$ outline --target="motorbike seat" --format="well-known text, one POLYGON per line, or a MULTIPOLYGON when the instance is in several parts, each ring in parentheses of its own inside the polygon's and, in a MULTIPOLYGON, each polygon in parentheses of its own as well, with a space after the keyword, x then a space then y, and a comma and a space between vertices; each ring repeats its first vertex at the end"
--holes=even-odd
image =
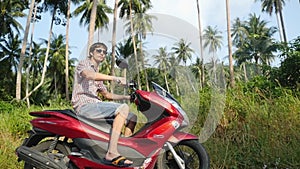
POLYGON ((78 116, 73 110, 69 109, 65 109, 63 110, 53 110, 55 111, 69 116, 73 118, 78 120, 79 121, 89 125, 99 130, 103 131, 107 133, 109 133, 111 128, 112 128, 112 124, 114 119, 113 118, 109 118, 101 119, 96 120, 82 117, 83 116, 78 116))

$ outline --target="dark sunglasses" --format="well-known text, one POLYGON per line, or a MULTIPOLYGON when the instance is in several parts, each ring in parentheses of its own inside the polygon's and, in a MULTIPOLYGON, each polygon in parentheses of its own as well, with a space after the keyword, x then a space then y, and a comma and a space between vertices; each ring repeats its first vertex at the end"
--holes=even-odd
POLYGON ((101 53, 106 54, 107 54, 107 51, 102 49, 95 49, 95 51, 101 54, 101 53))

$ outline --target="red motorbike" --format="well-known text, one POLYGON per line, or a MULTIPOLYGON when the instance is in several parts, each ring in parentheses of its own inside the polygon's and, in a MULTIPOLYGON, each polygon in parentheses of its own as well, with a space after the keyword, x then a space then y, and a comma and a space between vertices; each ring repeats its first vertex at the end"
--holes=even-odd
MULTIPOLYGON (((150 92, 136 89, 135 85, 132 81, 128 86, 131 90, 131 101, 135 103, 139 111, 147 118, 147 122, 133 135, 129 137, 125 137, 121 136, 118 143, 118 149, 121 155, 123 155, 135 163, 125 169, 152 169, 156 168, 161 169, 205 169, 209 168, 209 157, 205 149, 199 142, 197 136, 181 131, 184 127, 188 126, 189 122, 187 115, 171 94, 154 82, 152 84, 154 90, 150 92)), ((77 116, 73 111, 69 110, 49 110, 29 113, 36 119, 31 120, 32 128, 29 132, 29 137, 25 139, 22 145, 15 150, 19 161, 24 161, 24 169, 31 169, 35 168, 44 169, 114 169, 118 167, 107 165, 103 161, 109 142, 111 125, 109 123, 114 119, 103 119, 103 122, 93 121, 77 116)))

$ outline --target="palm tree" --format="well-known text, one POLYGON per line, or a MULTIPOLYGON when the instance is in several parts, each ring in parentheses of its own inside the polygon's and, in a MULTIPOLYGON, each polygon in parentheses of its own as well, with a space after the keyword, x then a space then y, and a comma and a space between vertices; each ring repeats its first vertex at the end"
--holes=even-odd
POLYGON ((226 0, 226 7, 227 23, 227 30, 228 46, 229 63, 230 75, 230 84, 232 88, 235 86, 234 75, 233 58, 232 57, 232 42, 231 38, 230 21, 230 15, 229 4, 229 0, 226 0))
MULTIPOLYGON (((64 72, 65 66, 65 55, 66 51, 65 36, 61 35, 58 36, 54 35, 53 36, 50 43, 49 60, 48 71, 47 73, 49 77, 52 77, 51 81, 51 85, 49 90, 50 92, 55 94, 55 98, 59 97, 58 96, 58 93, 63 93, 57 91, 64 91, 65 87, 65 71, 64 72)), ((45 39, 44 42, 46 44, 48 43, 45 39)))
POLYGON ((90 16, 89 32, 88 37, 88 48, 92 45, 93 41, 93 36, 94 38, 93 34, 94 36, 95 27, 96 23, 95 25, 96 18, 97 8, 98 0, 93 0, 92 8, 90 16))
POLYGON ((40 88, 43 84, 45 79, 45 75, 47 70, 47 64, 50 48, 50 41, 52 37, 52 31, 54 22, 57 17, 56 16, 57 9, 58 10, 62 12, 66 17, 67 7, 67 2, 65 1, 60 1, 44 0, 44 2, 43 6, 45 11, 49 11, 49 9, 52 13, 50 28, 49 32, 48 41, 45 58, 44 63, 41 80, 39 84, 30 92, 23 98, 23 100, 27 99, 33 92, 40 88))
POLYGON ((233 45, 237 46, 241 46, 247 38, 248 34, 247 29, 246 31, 245 25, 246 23, 242 21, 241 21, 239 17, 237 17, 234 21, 232 26, 231 29, 232 34, 231 35, 233 38, 233 45))
MULTIPOLYGON (((113 31, 112 36, 112 54, 111 61, 112 59, 111 64, 111 75, 114 75, 115 73, 114 69, 115 61, 116 45, 116 29, 117 25, 115 24, 117 24, 118 8, 118 0, 115 0, 115 2, 113 12, 114 13, 113 18, 113 29, 112 33, 113 31)), ((113 93, 113 88, 112 91, 113 93)))
MULTIPOLYGON (((30 7, 29 14, 28 14, 26 26, 24 38, 22 45, 22 48, 20 56, 20 60, 17 71, 16 88, 16 99, 19 100, 20 100, 21 96, 21 80, 22 70, 26 48, 27 38, 29 33, 29 29, 32 13, 33 8, 35 3, 34 0, 32 0, 30 7)), ((4 1, 4 4, 9 4, 9 5, 5 7, 9 8, 7 9, 12 8, 19 9, 20 11, 20 6, 22 10, 23 9, 25 8, 25 3, 23 3, 20 1, 8 1, 5 3, 4 1), (19 8, 17 8, 10 6, 10 5, 19 6, 19 8)), ((8 24, 12 24, 13 27, 17 28, 16 30, 18 31, 19 24, 12 18, 9 18, 9 15, 5 15, 8 16, 5 20, 4 23, 5 24, 7 18, 9 20, 8 24)), ((11 30, 7 30, 11 26, 7 27, 7 25, 2 25, 4 26, 0 25, 2 29, 4 28, 4 35, 7 31, 7 33, 11 34, 11 30)), ((19 14, 17 15, 14 16, 22 16, 23 13, 22 13, 15 11, 19 14)), ((6 8, 4 8, 2 13, 6 14, 6 8)), ((1 3, 2 5, 2 0, 1 3)))
POLYGON ((242 29, 246 31, 245 35, 246 35, 245 39, 240 39, 240 42, 237 42, 238 46, 236 46, 237 50, 234 55, 236 57, 238 66, 244 62, 253 60, 257 64, 260 62, 264 64, 270 64, 270 62, 274 58, 273 51, 274 53, 276 49, 275 47, 274 40, 272 37, 275 32, 276 32, 276 28, 272 27, 268 28, 267 26, 267 22, 263 20, 262 20, 254 14, 250 14, 249 16, 249 20, 241 25, 244 29, 242 29))
MULTIPOLYGON (((35 23, 38 19, 39 20, 38 12, 39 10, 37 3, 34 5, 33 14, 33 18, 31 19, 32 23, 31 33, 29 49, 28 63, 26 64, 28 64, 25 71, 26 75, 26 86, 25 90, 26 94, 27 95, 29 91, 29 73, 31 65, 32 55, 32 50, 34 49, 32 49, 35 44, 34 45, 33 39, 35 27, 35 23)), ((30 103, 29 98, 26 99, 27 103, 27 106, 30 107, 30 103)))
MULTIPOLYGON (((261 7, 262 5, 262 12, 266 12, 271 16, 275 8, 275 12, 277 16, 278 28, 279 26, 281 41, 282 41, 286 43, 287 41, 287 39, 285 29, 283 15, 282 13, 283 7, 285 4, 285 0, 260 0, 262 2, 261 7)), ((255 2, 259 1, 259 0, 255 0, 255 2)))
POLYGON ((8 38, 8 40, 1 43, 0 44, 0 48, 2 52, 2 57, 0 60, 3 64, 4 63, 8 64, 10 69, 6 71, 10 71, 17 72, 20 58, 20 55, 19 55, 21 51, 20 47, 21 41, 18 34, 12 38, 8 38))
POLYGON ((70 10, 71 6, 71 2, 75 3, 73 4, 78 4, 80 0, 68 0, 67 11, 67 16, 66 14, 67 19, 66 26, 66 46, 65 61, 66 65, 65 63, 65 82, 66 80, 65 86, 65 90, 66 100, 69 100, 69 82, 68 84, 69 80, 69 33, 70 17, 71 14, 70 10))
MULTIPOLYGON (((201 14, 200 16, 201 12, 200 11, 199 0, 196 0, 197 6, 198 23, 199 34, 200 48, 200 58, 202 59, 202 63, 203 63, 204 59, 203 48, 203 38, 202 31, 201 18, 201 14)), ((201 72, 202 70, 201 77, 200 76, 202 83, 200 83, 201 89, 204 85, 205 79, 204 71, 205 67, 204 69, 204 64, 202 64, 202 65, 201 72)))
POLYGON ((67 12, 67 16, 66 31, 66 42, 65 59, 65 83, 66 81, 65 86, 65 92, 67 102, 69 99, 69 84, 68 86, 69 78, 69 71, 68 66, 69 68, 69 61, 68 63, 69 57, 69 32, 70 18, 70 14, 71 0, 68 0, 67 12))
MULTIPOLYGON (((106 5, 104 1, 102 0, 96 0, 90 1, 92 0, 85 0, 83 4, 76 8, 72 14, 75 17, 81 14, 81 17, 79 21, 80 25, 88 26, 89 30, 90 30, 94 30, 98 28, 107 28, 107 26, 109 22, 108 14, 112 13, 112 9, 106 5), (94 13, 92 15, 92 12, 96 12, 94 13), (93 5, 96 4, 96 6, 93 5), (94 6, 94 11, 93 9, 94 6), (93 18, 90 17, 95 17, 93 18)), ((93 34, 93 32, 90 33, 90 31, 89 31, 89 39, 92 38, 93 34)), ((89 43, 91 42, 88 42, 88 46, 89 48, 89 43)))
MULTIPOLYGON (((41 71, 42 69, 42 65, 40 61, 39 63, 39 59, 42 53, 41 44, 34 43, 32 39, 33 37, 34 24, 32 30, 31 40, 29 52, 29 56, 27 59, 26 64, 27 62, 26 75, 26 85, 25 94, 28 95, 30 87, 31 86, 35 86, 35 82, 37 78, 32 78, 40 76, 38 75, 41 71), (31 84, 28 83, 30 83, 29 79, 34 79, 33 80, 31 80, 31 84)), ((30 107, 30 103, 29 98, 26 99, 27 103, 27 106, 30 107)))
POLYGON ((186 63, 188 59, 191 60, 192 56, 193 51, 194 53, 193 49, 190 48, 191 43, 186 43, 184 39, 180 39, 179 42, 175 43, 174 46, 173 48, 172 46, 172 49, 177 58, 180 64, 181 61, 183 61, 186 67, 186 63))
POLYGON ((213 53, 213 58, 215 61, 215 55, 218 49, 221 49, 222 43, 222 38, 221 31, 218 31, 216 25, 215 28, 213 28, 210 26, 208 26, 204 31, 204 37, 203 35, 204 43, 204 48, 209 48, 209 52, 212 53, 213 53))
POLYGON ((22 47, 20 55, 20 62, 18 66, 17 76, 16 83, 16 100, 20 100, 21 98, 21 85, 22 71, 24 59, 24 57, 26 50, 27 41, 29 33, 30 24, 33 10, 35 2, 35 0, 32 0, 30 6, 29 13, 27 19, 26 25, 22 47))
POLYGON ((151 1, 149 0, 138 1, 128 0, 121 0, 118 5, 120 8, 121 6, 120 13, 120 18, 124 18, 126 16, 130 21, 130 25, 131 35, 133 43, 134 51, 134 55, 136 64, 137 78, 138 84, 138 88, 141 89, 140 76, 139 68, 138 63, 137 52, 137 48, 135 38, 135 32, 133 24, 133 20, 132 18, 133 14, 141 13, 145 11, 150 8, 151 8, 151 1))
MULTIPOLYGON (((139 38, 140 50, 140 54, 142 65, 142 70, 144 70, 146 84, 146 88, 148 92, 149 90, 149 85, 148 81, 147 72, 145 68, 144 58, 143 47, 143 39, 146 39, 146 36, 148 32, 153 32, 152 21, 154 19, 156 19, 156 17, 145 13, 147 9, 144 9, 142 13, 138 13, 133 16, 132 20, 133 24, 133 28, 136 32, 139 38)), ((125 26, 129 28, 125 31, 128 33, 132 30, 130 28, 131 22, 127 22, 125 26)))
POLYGON ((199 78, 199 82, 201 89, 203 85, 202 79, 201 76, 202 78, 202 70, 203 60, 199 58, 197 58, 196 61, 196 63, 193 63, 191 68, 193 73, 194 73, 195 77, 198 78, 199 78))
POLYGON ((175 57, 173 53, 169 59, 170 67, 170 74, 175 80, 176 95, 178 96, 180 95, 179 91, 178 82, 179 69, 180 67, 178 58, 175 57))
POLYGON ((153 57, 155 61, 154 61, 155 63, 153 64, 158 65, 159 72, 160 71, 162 71, 164 75, 165 83, 168 93, 169 91, 169 87, 167 77, 167 73, 168 67, 170 67, 169 57, 169 53, 167 53, 167 48, 165 47, 160 47, 158 50, 158 54, 154 55, 153 56, 153 57))
POLYGON ((15 31, 17 31, 17 33, 20 33, 20 30, 24 30, 23 29, 21 25, 16 19, 18 17, 23 17, 26 15, 22 12, 26 9, 27 5, 27 2, 25 1, 17 1, 8 0, 4 1, 1 1, 0 4, 1 13, 0 18, 0 25, 1 29, 0 34, 0 38, 5 37, 3 36, 8 35, 13 38, 14 32, 15 31))
POLYGON ((217 27, 213 28, 210 26, 208 26, 204 31, 204 37, 203 37, 205 42, 204 43, 204 48, 209 48, 209 52, 212 53, 213 53, 212 62, 212 71, 214 76, 214 80, 216 83, 216 68, 217 58, 216 60, 215 55, 218 49, 220 49, 222 45, 222 37, 221 32, 217 30, 217 27))

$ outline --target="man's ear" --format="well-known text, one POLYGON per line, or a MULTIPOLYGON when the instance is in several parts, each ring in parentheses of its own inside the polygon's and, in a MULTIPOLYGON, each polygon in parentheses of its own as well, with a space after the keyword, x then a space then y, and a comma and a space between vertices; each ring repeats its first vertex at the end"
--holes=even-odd
POLYGON ((89 56, 93 56, 93 53, 91 52, 90 51, 89 56))

